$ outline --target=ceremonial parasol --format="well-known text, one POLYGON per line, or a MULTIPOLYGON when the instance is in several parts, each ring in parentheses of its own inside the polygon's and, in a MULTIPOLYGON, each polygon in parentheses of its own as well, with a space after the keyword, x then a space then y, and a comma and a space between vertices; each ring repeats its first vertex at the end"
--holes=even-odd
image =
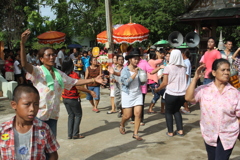
MULTIPOLYGON (((103 43, 103 44, 107 42, 108 41, 107 36, 107 31, 105 31, 107 30, 103 31, 97 35, 97 42, 99 43, 103 43)), ((117 24, 113 26, 113 31, 123 25, 124 24, 117 24)))
POLYGON ((38 41, 41 44, 49 44, 60 43, 65 41, 65 38, 66 34, 61 32, 55 31, 50 31, 46 32, 38 36, 37 35, 38 41))
POLYGON ((97 35, 97 42, 99 43, 103 43, 103 44, 107 42, 108 41, 107 38, 107 31, 106 30, 102 32, 97 35))
POLYGON ((115 43, 129 43, 131 44, 137 42, 141 42, 148 39, 149 34, 149 30, 143 26, 139 24, 135 23, 130 23, 123 25, 116 29, 113 33, 113 38, 115 43))

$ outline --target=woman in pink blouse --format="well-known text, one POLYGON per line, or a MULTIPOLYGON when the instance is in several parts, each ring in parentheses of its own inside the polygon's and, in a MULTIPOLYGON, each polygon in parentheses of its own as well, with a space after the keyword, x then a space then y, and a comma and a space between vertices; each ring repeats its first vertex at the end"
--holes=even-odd
MULTIPOLYGON (((155 88, 159 87, 158 80, 158 78, 157 73, 153 74, 147 73, 148 79, 148 84, 150 87, 154 96, 151 101, 151 103, 149 107, 147 114, 148 112, 148 114, 157 113, 157 112, 153 110, 153 106, 154 107, 156 102, 157 102, 161 95, 160 96, 160 92, 155 93, 155 91, 154 93, 155 88)), ((158 49, 156 52, 150 52, 150 60, 148 62, 151 67, 155 69, 155 68, 162 63, 164 56, 163 52, 162 54, 158 49)))
POLYGON ((235 88, 228 83, 230 76, 230 63, 225 59, 218 59, 213 62, 212 67, 212 71, 210 77, 214 81, 206 85, 202 85, 195 89, 198 80, 201 76, 201 72, 205 67, 205 65, 201 65, 196 71, 191 83, 187 90, 185 97, 186 100, 192 103, 200 102, 201 115, 200 124, 202 134, 205 144, 209 160, 228 160, 232 152, 234 146, 239 135, 240 105, 240 92, 235 88))

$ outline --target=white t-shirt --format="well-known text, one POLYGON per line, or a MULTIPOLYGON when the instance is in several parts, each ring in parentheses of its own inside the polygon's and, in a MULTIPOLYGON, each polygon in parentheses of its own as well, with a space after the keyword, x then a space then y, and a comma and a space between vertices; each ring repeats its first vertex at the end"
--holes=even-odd
POLYGON ((187 84, 189 87, 191 80, 191 63, 189 59, 185 59, 184 61, 184 65, 185 64, 187 68, 186 69, 186 74, 188 75, 187 84))
POLYGON ((59 59, 61 59, 63 63, 64 57, 64 55, 63 51, 60 50, 58 53, 56 60, 56 66, 60 66, 61 68, 61 65, 59 61, 59 59))
POLYGON ((73 53, 69 56, 73 61, 75 58, 74 53, 73 53))
POLYGON ((17 66, 20 64, 19 61, 16 60, 14 63, 14 74, 21 74, 21 69, 17 66))
POLYGON ((179 66, 173 65, 167 65, 164 69, 163 75, 164 74, 168 75, 168 85, 166 87, 166 93, 170 95, 178 96, 182 96, 185 95, 187 89, 186 68, 186 67, 179 66))
POLYGON ((28 52, 27 57, 27 61, 28 63, 32 63, 32 57, 28 52))

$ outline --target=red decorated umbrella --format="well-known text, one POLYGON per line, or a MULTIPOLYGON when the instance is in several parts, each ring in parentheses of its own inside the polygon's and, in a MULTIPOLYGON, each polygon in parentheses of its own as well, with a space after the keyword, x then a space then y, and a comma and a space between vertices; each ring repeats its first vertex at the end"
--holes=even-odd
MULTIPOLYGON (((107 32, 106 30, 102 32, 97 35, 97 42, 99 43, 103 43, 103 44, 107 42, 108 41, 107 32)), ((123 25, 124 24, 117 24, 113 26, 113 31, 123 25)))
POLYGON ((149 34, 149 30, 143 26, 139 24, 133 23, 130 23, 123 25, 116 29, 113 33, 113 38, 115 43, 129 43, 131 44, 137 42, 141 42, 148 39, 149 34))
POLYGON ((107 42, 108 41, 107 38, 107 31, 106 30, 102 32, 97 35, 97 42, 99 43, 103 43, 103 44, 107 42))
POLYGON ((38 36, 37 35, 38 41, 41 44, 49 44, 60 43, 65 41, 65 38, 66 34, 61 32, 55 31, 50 31, 46 32, 38 36))

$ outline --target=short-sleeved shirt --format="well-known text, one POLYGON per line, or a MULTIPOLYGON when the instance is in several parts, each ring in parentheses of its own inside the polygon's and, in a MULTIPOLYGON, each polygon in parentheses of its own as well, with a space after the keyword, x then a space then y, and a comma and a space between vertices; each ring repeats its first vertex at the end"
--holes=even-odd
POLYGON ((239 124, 238 119, 240 116, 240 92, 235 88, 229 84, 226 85, 221 94, 218 90, 213 81, 206 85, 202 85, 195 89, 194 95, 195 101, 200 103, 201 114, 200 123, 202 135, 205 141, 208 145, 216 147, 218 138, 219 137, 223 146, 224 150, 227 150, 233 148, 239 134, 239 124))
POLYGON ((229 53, 229 55, 226 55, 225 51, 223 49, 221 52, 220 50, 221 56, 223 59, 227 59, 232 66, 233 59, 232 58, 232 57, 234 53, 232 52, 229 53))
MULTIPOLYGON (((91 69, 91 67, 88 67, 88 77, 85 77, 88 79, 95 78, 100 75, 100 66, 97 66, 96 69, 91 69)), ((90 83, 86 85, 88 86, 100 86, 100 84, 95 82, 94 83, 90 83)))
POLYGON ((206 51, 204 55, 203 61, 202 62, 206 65, 206 69, 205 73, 204 78, 209 78, 209 74, 212 70, 212 66, 213 62, 217 59, 220 59, 221 57, 221 55, 219 51, 217 50, 211 50, 213 51, 208 52, 210 51, 206 51))
MULTIPOLYGON (((33 84, 37 89, 38 90, 40 95, 40 99, 39 110, 37 116, 40 119, 44 121, 51 119, 55 119, 57 120, 59 116, 60 106, 60 99, 62 94, 63 88, 59 85, 57 80, 54 80, 54 89, 53 91, 48 88, 44 73, 41 67, 39 66, 33 66, 33 70, 32 74, 28 73, 27 72, 26 79, 31 80, 33 84)), ((57 70, 61 75, 64 84, 64 88, 68 90, 70 90, 77 82, 77 80, 70 77, 66 75, 66 74, 59 70, 57 70)))
POLYGON ((63 63, 64 58, 64 54, 63 51, 60 50, 58 53, 56 61, 56 66, 61 67, 61 65, 59 59, 61 59, 63 63))
POLYGON ((12 60, 5 60, 5 71, 8 72, 13 72, 14 71, 13 62, 12 60), (12 68, 11 69, 11 67, 12 67, 12 68))
MULTIPOLYGON (((82 60, 80 59, 75 59, 73 60, 74 64, 82 64, 82 60)), ((82 71, 82 67, 80 67, 74 66, 74 70, 77 71, 82 71)))
MULTIPOLYGON (((62 95, 63 98, 72 99, 78 99, 80 96, 76 87, 74 85, 70 90, 64 89, 64 91, 62 95)), ((68 76, 75 79, 80 79, 80 78, 76 72, 73 72, 68 75, 68 76)))
MULTIPOLYGON (((153 74, 147 73, 148 79, 148 84, 157 83, 158 83, 158 78, 157 73, 153 74)), ((162 59, 158 59, 156 60, 150 59, 148 62, 150 66, 154 69, 158 68, 157 67, 157 65, 161 64, 163 60, 162 59)))
POLYGON ((234 63, 234 65, 236 65, 238 69, 238 75, 240 75, 240 59, 236 57, 234 63))
MULTIPOLYGON (((148 73, 152 72, 154 69, 155 68, 152 68, 146 60, 140 59, 140 60, 137 66, 148 73)), ((145 94, 147 93, 147 83, 145 83, 145 84, 140 86, 141 88, 142 93, 145 94)))
POLYGON ((29 52, 26 57, 28 63, 33 63, 32 61, 32 57, 29 52))
POLYGON ((84 55, 81 59, 83 64, 83 69, 85 73, 86 69, 90 66, 90 56, 84 57, 84 55))
POLYGON ((189 59, 186 59, 185 58, 184 63, 186 66, 186 75, 188 75, 187 84, 187 86, 189 86, 191 81, 191 63, 189 59))
POLYGON ((14 74, 21 74, 21 70, 18 65, 20 64, 18 60, 15 60, 14 65, 14 74))
POLYGON ((185 95, 187 87, 186 72, 186 68, 181 66, 171 65, 167 65, 164 69, 163 73, 164 75, 168 75, 168 84, 167 84, 165 93, 166 93, 170 95, 176 96, 180 96, 185 95))
MULTIPOLYGON (((48 153, 52 153, 58 150, 59 149, 59 145, 56 139, 51 130, 47 124, 35 118, 33 121, 33 125, 31 129, 31 134, 32 136, 30 141, 31 143, 31 148, 27 151, 30 152, 31 158, 31 160, 44 160, 46 159, 45 154, 46 156, 45 152, 48 153)), ((1 124, 0 129, 0 138, 1 136, 0 143, 0 153, 2 160, 16 160, 15 150, 14 139, 14 131, 13 124, 15 116, 9 121, 5 122, 1 124)), ((26 152, 26 150, 23 152, 22 153, 26 152)))

